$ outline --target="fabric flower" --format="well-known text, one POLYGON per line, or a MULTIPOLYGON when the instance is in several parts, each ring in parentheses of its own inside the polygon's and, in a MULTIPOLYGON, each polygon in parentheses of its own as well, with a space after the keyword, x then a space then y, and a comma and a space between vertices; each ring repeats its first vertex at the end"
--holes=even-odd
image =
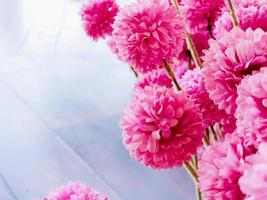
POLYGON ((196 48, 199 54, 202 55, 202 50, 209 48, 208 39, 213 38, 213 34, 214 24, 216 20, 221 14, 222 9, 225 5, 223 0, 182 0, 180 4, 180 9, 183 17, 184 17, 188 27, 187 27, 192 36, 194 42, 196 46, 196 48))
POLYGON ((224 109, 229 114, 234 115, 236 109, 237 87, 245 76, 249 75, 258 70, 263 66, 267 66, 267 33, 258 28, 254 31, 250 28, 244 31, 239 28, 235 27, 231 31, 226 33, 220 38, 216 40, 210 40, 210 49, 206 50, 205 53, 203 66, 204 66, 203 70, 205 78, 205 85, 209 93, 210 97, 216 105, 218 105, 219 109, 224 109))
POLYGON ((121 122, 121 126, 123 130, 123 141, 126 148, 130 151, 130 155, 138 161, 147 166, 158 169, 167 168, 171 168, 175 166, 181 166, 184 161, 189 161, 192 155, 196 155, 198 147, 202 145, 202 139, 204 135, 205 128, 202 122, 202 117, 195 107, 192 101, 189 100, 186 95, 181 91, 177 93, 171 88, 169 88, 155 84, 151 86, 146 86, 144 89, 140 88, 136 88, 133 95, 130 103, 124 112, 121 122))
POLYGON ((260 72, 248 77, 244 78, 239 86, 237 90, 238 96, 237 101, 237 109, 236 113, 237 123, 237 132, 247 138, 249 142, 256 144, 262 141, 267 141, 267 67, 265 67, 260 70, 260 72))
MULTIPOLYGON (((237 16, 239 20, 240 26, 243 30, 245 30, 250 27, 254 30, 258 28, 265 30, 263 31, 267 31, 267 1, 265 0, 235 0, 235 8, 237 16)), ((231 16, 229 10, 225 10, 215 23, 214 34, 217 39, 223 35, 225 31, 229 31, 233 28, 233 24, 231 16)))
POLYGON ((108 198, 103 194, 99 193, 95 191, 91 188, 84 185, 79 182, 70 182, 70 183, 57 189, 57 191, 49 194, 48 197, 44 198, 44 200, 108 200, 108 198))
POLYGON ((246 199, 255 200, 266 200, 267 198, 267 153, 266 155, 267 149, 267 143, 262 143, 259 147, 259 148, 258 152, 254 155, 249 156, 246 158, 246 162, 243 176, 239 179, 239 184, 241 189, 243 193, 247 195, 246 199))
POLYGON ((138 1, 126 7, 120 11, 113 26, 114 28, 113 37, 116 42, 116 44, 118 51, 118 57, 129 64, 134 67, 137 72, 146 72, 152 69, 158 68, 163 65, 163 59, 166 59, 170 63, 174 57, 178 57, 182 49, 185 36, 185 31, 182 19, 176 10, 174 6, 169 5, 168 1, 162 0, 148 0, 144 1, 138 0, 138 1))
POLYGON ((204 199, 209 200, 219 200, 217 199, 225 200, 244 199, 245 195, 241 191, 238 182, 243 173, 243 167, 245 160, 246 156, 253 154, 256 150, 254 148, 245 146, 242 138, 238 137, 235 133, 231 135, 226 135, 224 141, 213 144, 207 147, 204 151, 200 156, 198 173, 199 177, 199 186, 202 193, 204 199))
POLYGON ((108 35, 112 35, 111 34, 113 30, 112 25, 119 10, 119 8, 115 1, 116 0, 89 0, 89 2, 88 3, 83 5, 81 12, 82 22, 83 20, 84 29, 88 36, 90 36, 93 40, 97 41, 99 38, 104 38, 108 35))
POLYGON ((144 88, 146 86, 157 84, 163 86, 167 86, 165 87, 171 88, 173 86, 172 81, 168 76, 166 73, 167 72, 163 69, 156 69, 144 74, 141 74, 138 78, 138 82, 136 83, 136 87, 139 87, 144 88))
POLYGON ((182 77, 178 82, 181 87, 183 91, 185 91, 190 98, 195 104, 199 109, 203 116, 203 119, 205 123, 206 127, 213 125, 221 120, 223 114, 224 115, 225 114, 223 110, 219 110, 217 106, 210 100, 209 95, 206 89, 205 90, 204 76, 202 70, 198 68, 193 69, 195 70, 188 70, 182 77))

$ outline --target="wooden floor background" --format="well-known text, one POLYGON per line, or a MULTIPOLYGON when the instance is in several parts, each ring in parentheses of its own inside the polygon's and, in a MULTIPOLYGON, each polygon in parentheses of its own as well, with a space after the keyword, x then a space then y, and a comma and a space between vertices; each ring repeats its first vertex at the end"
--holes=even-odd
POLYGON ((189 200, 194 199, 194 188, 189 177, 183 169, 176 169, 164 171, 156 171, 142 166, 130 158, 121 141, 121 131, 118 125, 121 113, 129 98, 134 81, 133 76, 126 65, 117 61, 116 57, 110 53, 104 42, 95 43, 86 37, 81 28, 79 16, 81 1, 69 0, 0 0, 0 148, 0 200, 32 200, 36 197, 40 198, 58 186, 72 180, 80 180, 109 195, 111 200, 189 200))

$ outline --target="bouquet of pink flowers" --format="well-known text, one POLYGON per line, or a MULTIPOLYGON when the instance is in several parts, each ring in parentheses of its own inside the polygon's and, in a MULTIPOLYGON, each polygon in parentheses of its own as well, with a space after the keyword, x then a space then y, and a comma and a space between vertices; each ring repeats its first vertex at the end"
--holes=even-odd
POLYGON ((93 40, 104 39, 118 59, 128 64, 136 78, 136 82, 130 102, 123 112, 120 125, 123 131, 123 142, 132 157, 139 162, 155 169, 168 169, 176 166, 180 167, 184 166, 192 177, 196 186, 198 199, 217 200, 239 200, 244 199, 267 200, 267 31, 267 0, 139 0, 121 9, 114 0, 91 0, 82 7, 81 15, 85 31, 93 40))

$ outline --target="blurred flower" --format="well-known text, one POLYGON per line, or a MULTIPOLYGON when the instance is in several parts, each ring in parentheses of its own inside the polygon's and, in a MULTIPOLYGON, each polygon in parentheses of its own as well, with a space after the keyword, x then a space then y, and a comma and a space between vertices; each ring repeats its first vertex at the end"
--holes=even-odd
POLYGON ((263 66, 266 66, 267 62, 267 34, 260 29, 254 31, 250 28, 244 31, 239 28, 235 27, 231 31, 226 33, 220 38, 216 40, 210 40, 210 49, 206 50, 205 53, 203 66, 203 70, 205 78, 205 84, 210 96, 214 103, 218 105, 219 109, 225 109, 226 113, 233 115, 236 109, 237 87, 245 76, 249 75, 258 70, 263 66))
POLYGON ((108 35, 112 35, 111 34, 113 30, 112 25, 113 24, 115 19, 114 19, 117 14, 119 10, 119 8, 115 1, 116 0, 89 0, 88 4, 83 5, 81 12, 82 22, 83 20, 84 29, 88 36, 90 36, 93 40, 97 40, 100 38, 104 38, 108 35))
POLYGON ((240 138, 235 134, 225 136, 225 141, 219 142, 208 146, 200 156, 198 173, 199 177, 199 186, 202 193, 204 199, 209 200, 219 200, 217 199, 225 200, 244 199, 245 195, 241 191, 239 186, 238 181, 241 176, 243 172, 243 167, 246 156, 253 154, 256 150, 254 148, 245 146, 242 138, 240 138))
POLYGON ((138 78, 138 82, 136 83, 136 87, 146 88, 144 87, 146 86, 150 86, 156 84, 170 88, 173 86, 172 81, 168 76, 166 73, 167 72, 163 69, 157 69, 153 70, 144 74, 141 74, 138 78))
POLYGON ((243 136, 247 137, 248 141, 255 144, 261 141, 267 141, 267 67, 265 67, 260 70, 260 72, 248 77, 244 78, 239 86, 237 90, 238 96, 237 101, 237 108, 236 112, 237 122, 237 132, 243 136))
POLYGON ((247 164, 245 164, 244 174, 239 180, 239 184, 241 189, 243 193, 247 195, 246 199, 257 200, 266 200, 267 198, 267 153, 266 155, 267 149, 267 143, 262 143, 259 147, 258 153, 254 155, 249 156, 246 158, 247 164))
POLYGON ((58 188, 56 192, 52 193, 49 194, 48 197, 44 198, 44 200, 108 200, 108 198, 104 195, 95 191, 91 188, 84 185, 79 182, 71 182, 66 185, 59 188, 58 188))
POLYGON ((123 130, 123 139, 125 147, 130 151, 130 155, 138 161, 147 166, 160 169, 165 168, 171 168, 175 166, 181 166, 183 161, 189 161, 192 155, 195 155, 198 147, 202 145, 202 139, 204 135, 205 128, 203 124, 201 115, 194 106, 193 102, 188 99, 186 95, 181 91, 177 93, 171 88, 169 88, 155 84, 151 86, 147 86, 143 89, 137 87, 127 108, 125 110, 121 122, 121 126, 123 130))
MULTIPOLYGON (((239 20, 240 25, 243 30, 245 30, 250 27, 254 30, 257 28, 260 28, 267 32, 267 1, 265 0, 235 0, 235 8, 237 16, 239 20)), ((233 28, 233 24, 230 12, 226 9, 223 13, 215 23, 215 25, 214 34, 216 38, 221 37, 224 33, 225 31, 229 31, 233 28)))
POLYGON ((199 109, 203 116, 204 124, 205 122, 206 127, 213 125, 221 120, 222 116, 226 114, 223 110, 219 110, 217 106, 210 100, 209 95, 206 89, 205 90, 204 76, 202 70, 198 68, 193 69, 195 70, 188 70, 182 77, 178 82, 181 87, 183 91, 185 91, 190 98, 195 104, 199 109))
POLYGON ((116 42, 116 46, 118 50, 118 57, 129 64, 134 67, 137 72, 146 72, 152 69, 158 68, 163 65, 162 59, 166 59, 170 63, 174 57, 178 57, 182 49, 185 35, 182 19, 174 7, 170 5, 167 0, 150 0, 142 1, 140 0, 132 4, 121 10, 116 18, 114 25, 113 37, 116 42))

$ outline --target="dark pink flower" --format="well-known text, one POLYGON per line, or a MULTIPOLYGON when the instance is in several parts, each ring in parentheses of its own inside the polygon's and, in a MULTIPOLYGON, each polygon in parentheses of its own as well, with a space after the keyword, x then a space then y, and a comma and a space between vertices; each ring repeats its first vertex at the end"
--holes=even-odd
POLYGON ((237 90, 238 96, 237 101, 236 119, 237 117, 237 132, 247 138, 248 142, 257 144, 262 141, 267 141, 267 67, 263 67, 261 71, 253 75, 247 77, 243 79, 237 90))
POLYGON ((57 191, 49 194, 48 197, 44 198, 44 200, 108 200, 108 198, 103 194, 97 192, 91 188, 84 185, 79 182, 70 182, 70 183, 57 189, 57 191))
POLYGON ((247 195, 246 199, 255 200, 266 200, 267 198, 267 147, 267 143, 263 143, 261 144, 260 144, 258 152, 254 155, 248 156, 246 159, 246 163, 244 168, 244 172, 243 176, 239 179, 239 184, 241 189, 243 193, 247 195))
POLYGON ((210 97, 216 105, 218 105, 219 109, 224 109, 229 115, 234 115, 236 109, 237 87, 244 77, 251 74, 267 64, 267 33, 258 28, 254 31, 250 28, 244 31, 237 27, 226 33, 223 36, 216 40, 210 40, 210 48, 205 51, 203 70, 205 78, 205 85, 210 97))
POLYGON ((89 2, 83 5, 81 12, 82 22, 83 20, 84 29, 88 36, 90 36, 93 40, 97 40, 100 38, 104 38, 108 35, 112 35, 111 34, 113 30, 112 25, 113 24, 115 19, 114 19, 117 14, 119 10, 119 8, 115 1, 116 0, 89 0, 89 2))
POLYGON ((114 25, 113 37, 116 42, 118 53, 117 52, 119 58, 134 67, 137 72, 146 72, 152 69, 158 68, 163 65, 162 59, 166 59, 170 63, 174 57, 178 57, 182 49, 185 36, 185 28, 184 30, 182 19, 174 7, 169 5, 168 1, 162 0, 150 0, 142 1, 138 0, 138 1, 121 10, 116 19, 114 25))
POLYGON ((143 89, 139 87, 135 89, 131 102, 125 110, 121 122, 121 126, 123 130, 123 141, 126 148, 130 151, 130 155, 138 161, 144 164, 144 165, 159 169, 165 168, 171 168, 175 166, 181 166, 183 162, 190 160, 192 155, 196 155, 198 146, 202 146, 202 139, 204 134, 205 128, 203 124, 201 115, 197 110, 194 105, 183 92, 176 93, 173 88, 169 88, 155 84, 156 85, 147 86, 143 89))
POLYGON ((244 199, 245 194, 241 192, 238 182, 243 173, 243 168, 246 156, 253 154, 256 150, 254 148, 245 146, 243 139, 234 134, 230 135, 226 135, 224 141, 213 144, 207 147, 204 151, 200 157, 198 173, 199 177, 199 186, 205 200, 235 200, 244 199))

